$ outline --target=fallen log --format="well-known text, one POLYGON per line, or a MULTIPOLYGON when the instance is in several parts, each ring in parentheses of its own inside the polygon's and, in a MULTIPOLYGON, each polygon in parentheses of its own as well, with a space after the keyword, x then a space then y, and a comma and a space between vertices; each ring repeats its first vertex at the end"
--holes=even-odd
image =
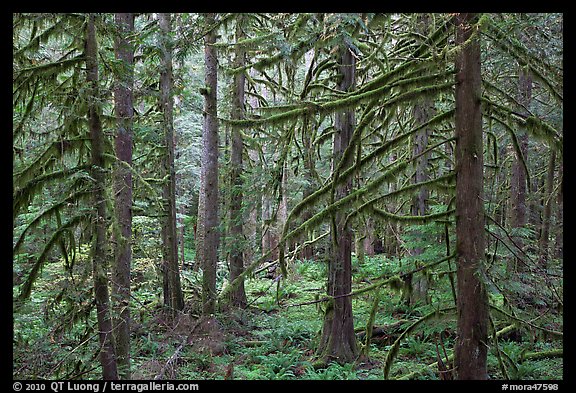
POLYGON ((184 346, 186 342, 185 340, 184 340, 175 351, 165 364, 161 370, 154 378, 154 380, 159 380, 163 379, 165 374, 169 367, 173 367, 172 366, 176 361, 180 355, 180 353, 184 346))
POLYGON ((559 349, 554 349, 545 351, 537 352, 529 352, 525 353, 520 357, 519 362, 522 363, 523 361, 530 360, 536 360, 545 358, 562 357, 563 357, 563 349, 561 348, 559 349))
MULTIPOLYGON (((401 332, 401 328, 405 323, 410 321, 402 319, 390 324, 382 326, 373 326, 371 338, 386 338, 397 334, 401 332)), ((359 340, 364 341, 366 337, 366 332, 364 327, 354 330, 359 340)))

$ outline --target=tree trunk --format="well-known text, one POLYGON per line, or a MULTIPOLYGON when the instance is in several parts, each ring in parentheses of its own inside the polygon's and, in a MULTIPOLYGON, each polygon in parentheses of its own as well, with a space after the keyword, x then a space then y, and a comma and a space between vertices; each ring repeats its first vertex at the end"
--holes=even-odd
MULTIPOLYGON (((248 195, 249 199, 246 204, 248 208, 248 216, 245 225, 243 225, 244 235, 248 242, 248 245, 245 250, 244 255, 245 259, 249 264, 254 258, 261 246, 261 240, 259 234, 259 220, 258 220, 261 201, 261 190, 258 190, 250 195, 248 195)), ((257 151, 252 149, 248 148, 248 156, 250 165, 253 166, 258 165, 259 159, 257 151)))
POLYGON ((366 219, 365 233, 365 237, 363 242, 364 252, 367 256, 375 256, 375 249, 374 245, 375 241, 374 234, 374 226, 373 221, 369 215, 366 219))
POLYGON ((161 32, 160 46, 161 50, 161 67, 160 78, 161 106, 163 113, 164 142, 166 149, 164 154, 163 167, 164 174, 167 175, 167 180, 163 187, 164 215, 164 221, 162 227, 163 255, 164 304, 173 315, 184 308, 183 294, 181 289, 180 274, 178 259, 178 237, 176 225, 176 197, 174 157, 173 101, 172 94, 172 45, 170 36, 172 32, 171 17, 170 13, 159 13, 158 15, 161 32))
MULTIPOLYGON (((216 307, 216 276, 218 260, 218 249, 219 237, 218 226, 219 222, 218 211, 219 198, 218 177, 218 130, 217 107, 217 51, 215 45, 217 32, 213 28, 205 35, 205 87, 202 91, 205 99, 204 111, 202 165, 201 169, 204 180, 200 192, 203 199, 202 247, 201 256, 201 265, 203 270, 202 291, 202 312, 205 317, 215 313, 216 307)), ((205 15, 206 25, 212 27, 215 23, 215 14, 209 13, 205 15)))
MULTIPOLYGON (((409 304, 415 304, 419 302, 429 303, 428 289, 430 285, 428 277, 425 273, 421 272, 415 274, 411 281, 412 288, 409 292, 408 300, 409 304)), ((425 98, 414 106, 413 114, 417 125, 425 124, 434 114, 434 105, 430 98, 425 98)), ((425 215, 427 212, 427 201, 429 193, 426 187, 422 187, 413 199, 412 203, 411 212, 412 216, 425 215)), ((425 128, 415 134, 415 139, 413 147, 413 156, 419 155, 426 149, 431 131, 429 128, 425 128)), ((418 183, 429 180, 428 169, 428 153, 418 159, 413 182, 418 183)), ((422 254, 424 249, 418 247, 408 251, 410 255, 415 256, 422 254)), ((416 234, 421 236, 421 232, 416 234)))
POLYGON ((98 80, 97 41, 96 42, 95 14, 89 14, 87 26, 85 51, 88 87, 90 90, 88 106, 88 119, 91 144, 91 176, 94 180, 93 204, 96 208, 95 227, 95 238, 93 244, 93 270, 94 288, 100 348, 99 354, 103 379, 108 380, 118 379, 118 373, 112 333, 112 320, 110 316, 110 312, 106 256, 106 226, 107 221, 105 187, 104 150, 104 138, 100 116, 98 80))
POLYGON ((553 195, 554 173, 556 158, 556 152, 552 150, 548 165, 547 172, 546 181, 545 200, 543 216, 542 229, 539 241, 539 249, 540 253, 539 264, 541 268, 546 269, 548 262, 550 253, 549 252, 549 239, 552 207, 554 200, 553 195))
MULTIPOLYGON (((243 222, 242 205, 243 201, 242 184, 243 160, 243 142, 241 130, 236 127, 232 128, 231 155, 230 159, 231 165, 231 176, 230 221, 230 234, 232 241, 230 248, 230 276, 229 281, 232 282, 244 272, 244 260, 243 255, 244 251, 243 222)), ((239 120, 244 119, 245 115, 245 108, 244 104, 245 96, 245 77, 244 73, 240 72, 235 74, 232 96, 232 109, 231 118, 239 120)), ((243 279, 237 287, 230 294, 230 302, 233 306, 245 308, 247 304, 247 300, 244 285, 243 279)), ((244 59, 245 55, 243 48, 239 45, 236 49, 235 68, 243 67, 245 63, 244 59)), ((236 40, 239 41, 243 38, 242 25, 242 13, 237 18, 236 33, 236 40)))
POLYGON ((560 185, 557 197, 556 221, 555 230, 556 235, 555 246, 555 252, 554 254, 556 258, 563 258, 563 163, 560 159, 560 164, 558 177, 560 180, 560 185))
MULTIPOLYGON (((322 331, 322 334, 318 351, 320 358, 327 362, 333 360, 339 363, 346 363, 355 360, 358 352, 354 330, 351 298, 347 295, 351 292, 352 272, 351 262, 352 240, 351 228, 345 224, 346 214, 337 211, 333 216, 331 229, 332 247, 332 257, 328 265, 328 277, 327 294, 335 298, 327 305, 322 331)), ((341 112, 336 113, 333 149, 333 171, 337 168, 338 163, 350 141, 355 122, 354 109, 347 109, 341 112)), ((355 60, 350 48, 342 47, 340 51, 339 70, 342 77, 339 88, 342 92, 352 91, 355 83, 355 60)), ((335 200, 341 199, 350 193, 353 181, 349 180, 335 189, 335 200)), ((342 168, 343 171, 352 164, 350 159, 342 168)))
MULTIPOLYGON (((527 178, 525 169, 521 158, 517 152, 512 168, 510 192, 511 202, 511 213, 510 222, 511 228, 525 228, 528 221, 526 200, 527 192, 527 178)), ((530 76, 522 69, 519 78, 519 103, 527 107, 531 98, 531 90, 532 82, 530 76)), ((526 165, 528 158, 528 135, 523 129, 518 137, 518 142, 521 154, 526 165)), ((524 263, 516 258, 512 258, 509 262, 508 269, 508 273, 525 271, 524 263)), ((522 249, 524 246, 524 239, 520 236, 515 236, 514 242, 522 249)))
MULTIPOLYGON (((303 200, 314 192, 314 179, 312 173, 315 163, 315 153, 312 144, 310 128, 310 121, 307 117, 303 119, 302 134, 302 142, 304 150, 304 178, 306 182, 303 192, 303 200)), ((302 260, 312 260, 314 256, 314 245, 310 244, 303 247, 299 257, 302 260)), ((302 236, 301 241, 303 243, 313 238, 313 230, 308 228, 302 236)), ((312 208, 307 207, 302 215, 302 221, 305 222, 313 216, 312 208)))
POLYGON ((455 119, 456 139, 456 251, 457 255, 458 319, 457 325, 458 335, 455 345, 455 363, 458 380, 472 380, 487 379, 487 344, 488 302, 487 293, 482 280, 485 247, 483 197, 483 151, 481 101, 481 66, 479 34, 475 26, 479 17, 475 14, 462 13, 456 15, 456 45, 460 46, 455 65, 456 71, 456 87, 455 94, 456 106, 455 119))
POLYGON ((130 379, 130 291, 132 220, 132 177, 131 170, 124 163, 132 166, 132 136, 133 98, 132 94, 134 74, 134 50, 128 38, 134 31, 134 13, 117 13, 114 18, 119 32, 115 40, 115 46, 116 58, 119 62, 119 69, 114 92, 115 110, 117 121, 117 133, 115 137, 115 149, 117 158, 120 162, 114 168, 115 211, 119 228, 116 232, 116 241, 114 275, 112 290, 115 311, 114 328, 117 361, 119 376, 123 379, 130 379))

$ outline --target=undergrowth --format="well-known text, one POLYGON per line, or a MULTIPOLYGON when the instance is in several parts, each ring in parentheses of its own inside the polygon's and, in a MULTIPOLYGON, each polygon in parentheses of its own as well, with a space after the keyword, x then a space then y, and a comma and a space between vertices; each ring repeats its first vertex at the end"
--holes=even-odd
MULTIPOLYGON (((135 379, 151 379, 163 371, 163 378, 192 379, 258 379, 273 380, 284 379, 319 380, 352 379, 384 379, 383 367, 386 357, 399 333, 392 334, 386 339, 373 337, 367 351, 360 333, 365 329, 375 297, 379 297, 373 326, 382 327, 398 324, 400 331, 434 310, 454 305, 447 277, 435 281, 431 304, 407 305, 402 299, 401 290, 384 287, 378 292, 369 292, 353 297, 354 325, 359 335, 358 346, 365 353, 354 363, 342 365, 331 363, 322 368, 315 368, 316 353, 322 325, 322 308, 314 301, 325 295, 326 264, 310 261, 296 261, 290 266, 288 279, 275 281, 260 274, 247 280, 245 285, 250 307, 244 310, 230 310, 217 315, 225 334, 222 352, 198 351, 187 337, 199 315, 196 306, 201 272, 183 271, 183 288, 190 301, 180 323, 176 324, 163 314, 158 285, 160 277, 149 259, 136 260, 134 270, 138 278, 133 289, 132 359, 135 379), (175 362, 166 368, 167 361, 181 345, 180 351, 175 362)), ((50 309, 51 299, 58 294, 57 287, 49 284, 51 280, 64 284, 65 280, 56 278, 57 267, 48 264, 30 301, 15 309, 14 378, 99 378, 99 369, 90 368, 97 350, 97 339, 93 336, 96 322, 93 310, 82 320, 59 332, 55 332, 54 318, 66 309, 65 305, 56 306, 59 310, 50 309)), ((452 354, 456 331, 455 314, 425 322, 399 343, 399 351, 392 364, 389 377, 395 379, 420 370, 412 379, 439 379, 438 369, 425 367, 437 361, 438 352, 443 358, 452 354)), ((533 339, 528 332, 521 341, 499 339, 499 348, 505 358, 504 364, 509 379, 562 379, 562 358, 522 360, 523 353, 556 349, 562 345, 550 338, 533 339)), ((398 274, 398 265, 381 256, 367 257, 361 265, 354 258, 353 290, 365 287, 376 276, 398 274)), ((505 379, 495 350, 490 350, 488 358, 489 376, 493 379, 505 379)), ((508 321, 496 320, 499 329, 508 321)))

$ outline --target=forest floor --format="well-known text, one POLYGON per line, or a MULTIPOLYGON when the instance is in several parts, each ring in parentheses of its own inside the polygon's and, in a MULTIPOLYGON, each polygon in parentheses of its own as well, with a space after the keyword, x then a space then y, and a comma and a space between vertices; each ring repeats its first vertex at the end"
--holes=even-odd
MULTIPOLYGON (((233 309, 219 315, 209 321, 216 325, 208 329, 199 327, 199 310, 189 310, 173 324, 162 324, 162 314, 145 322, 134 348, 146 348, 152 344, 153 349, 141 351, 134 357, 137 373, 133 377, 147 379, 156 377, 186 379, 235 379, 246 380, 311 379, 318 380, 341 379, 384 380, 384 366, 388 352, 400 333, 417 320, 435 309, 449 306, 451 299, 441 297, 450 290, 440 288, 431 294, 435 305, 406 306, 401 302, 399 293, 386 288, 380 290, 378 311, 375 316, 374 326, 380 328, 373 336, 368 353, 353 364, 341 365, 334 363, 320 369, 316 365, 315 349, 319 340, 322 322, 322 305, 314 302, 324 295, 325 270, 321 264, 305 261, 294 263, 286 280, 276 280, 264 277, 264 272, 246 282, 246 290, 250 304, 246 310, 233 309)), ((439 366, 427 367, 437 361, 439 353, 449 370, 450 362, 445 359, 451 356, 455 334, 455 314, 428 321, 400 341, 399 351, 390 368, 389 378, 440 379, 439 366)), ((550 350, 561 346, 561 342, 548 339, 534 339, 529 332, 524 332, 522 341, 504 340, 499 342, 502 358, 506 357, 502 367, 494 350, 489 354, 488 363, 490 379, 503 379, 503 366, 510 379, 562 379, 563 358, 547 358, 530 361, 521 359, 524 353, 550 350)), ((364 341, 365 329, 376 293, 369 292, 353 298, 354 320, 360 347, 364 341)), ((382 258, 375 258, 364 266, 355 268, 353 289, 367 286, 376 271, 387 271, 387 261, 382 258)), ((195 273, 187 272, 190 277, 195 273)))
MULTIPOLYGON (((376 295, 379 301, 374 321, 375 331, 368 352, 354 364, 340 365, 333 363, 321 368, 315 367, 315 354, 322 324, 322 303, 314 302, 325 294, 326 269, 323 264, 310 261, 297 261, 290 265, 288 278, 284 280, 265 278, 266 271, 246 281, 246 289, 249 305, 246 309, 231 309, 216 315, 211 319, 201 320, 199 306, 200 273, 189 270, 182 271, 183 287, 188 307, 175 319, 168 318, 161 305, 158 275, 149 259, 135 260, 132 314, 132 379, 173 379, 190 380, 223 379, 254 380, 302 379, 327 380, 331 379, 384 380, 384 368, 388 352, 400 333, 413 323, 436 309, 454 306, 447 280, 437 281, 431 290, 432 305, 405 306, 398 292, 384 287, 378 292, 367 292, 353 298, 354 323, 360 345, 364 342, 363 335, 376 295)), ((49 322, 51 313, 47 305, 57 292, 59 285, 53 285, 58 272, 48 265, 30 302, 14 311, 15 327, 13 377, 19 379, 42 378, 68 378, 99 379, 100 375, 94 355, 97 350, 97 341, 90 327, 94 325, 92 313, 84 317, 86 322, 56 334, 58 323, 49 322)), ((447 314, 443 317, 427 320, 399 341, 399 350, 390 367, 389 379, 440 379, 440 372, 435 363, 439 353, 449 369, 455 333, 455 314, 447 314)), ((504 379, 504 372, 512 379, 562 379, 563 358, 523 359, 524 354, 562 348, 562 342, 552 338, 536 338, 527 330, 521 340, 499 340, 500 362, 497 351, 490 350, 488 360, 488 370, 491 379, 504 379)), ((398 264, 376 255, 359 267, 356 261, 353 276, 353 290, 367 286, 376 277, 394 272, 398 264)), ((499 330, 510 322, 496 321, 499 330)), ((57 316, 57 321, 65 321, 65 317, 57 316)), ((90 297, 88 292, 80 296, 90 297)))

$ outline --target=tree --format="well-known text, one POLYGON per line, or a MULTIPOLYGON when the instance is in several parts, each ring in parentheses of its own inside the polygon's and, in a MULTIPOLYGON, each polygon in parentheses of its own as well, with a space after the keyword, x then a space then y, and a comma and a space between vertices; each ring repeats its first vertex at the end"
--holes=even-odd
POLYGON ((133 86, 134 70, 134 50, 130 42, 130 36, 134 30, 134 13, 116 13, 115 22, 118 30, 115 40, 115 52, 116 58, 119 62, 119 67, 116 78, 114 96, 115 111, 117 120, 117 132, 115 136, 115 151, 118 162, 114 169, 115 211, 118 228, 116 233, 114 276, 112 289, 115 313, 114 324, 114 334, 119 375, 123 379, 130 379, 130 291, 132 224, 132 175, 131 171, 132 159, 133 86))
POLYGON ((95 23, 96 19, 95 14, 89 14, 86 29, 86 40, 85 51, 88 87, 90 96, 88 102, 88 118, 91 147, 91 175, 94 180, 93 201, 96 211, 94 222, 95 228, 93 246, 93 272, 94 288, 98 325, 98 331, 100 343, 100 359, 103 379, 109 380, 118 379, 118 373, 112 333, 112 320, 110 314, 106 256, 106 233, 107 221, 105 188, 104 139, 100 117, 98 78, 98 65, 96 31, 95 23))
MULTIPOLYGON (((510 224, 511 228, 520 229, 525 227, 528 222, 526 196, 527 198, 527 172, 528 150, 528 133, 523 129, 517 139, 518 145, 512 167, 510 190, 511 207, 510 218, 510 224)), ((531 98, 532 82, 530 75, 525 70, 520 70, 518 85, 518 101, 524 108, 528 107, 531 98)), ((517 258, 513 258, 508 266, 508 272, 522 271, 526 270, 522 262, 517 258)), ((521 236, 515 236, 515 242, 519 248, 523 248, 524 241, 521 236)), ((526 112, 527 108, 521 111, 526 112)))
MULTIPOLYGON (((340 363, 346 363, 355 360, 358 352, 356 341, 352 311, 352 302, 350 296, 352 280, 352 266, 351 262, 352 242, 352 232, 346 221, 346 215, 337 211, 332 217, 331 228, 331 258, 328 265, 328 273, 327 294, 332 297, 326 308, 318 352, 321 358, 327 361, 334 360, 340 363)), ((340 163, 345 151, 349 144, 355 124, 354 108, 337 112, 335 116, 335 131, 333 143, 333 176, 340 170, 344 171, 351 166, 352 162, 349 155, 348 162, 340 163)), ((339 49, 338 56, 338 69, 341 80, 338 86, 340 91, 347 92, 354 90, 355 80, 355 59, 351 48, 343 44, 339 49)), ((333 197, 335 201, 346 197, 351 191, 352 183, 351 179, 336 187, 333 197)))
POLYGON ((548 264, 549 258, 551 254, 549 248, 549 243, 551 220, 552 208, 554 201, 553 189, 556 158, 556 151, 552 149, 550 156, 547 169, 546 180, 546 187, 544 197, 545 198, 544 205, 544 209, 542 223, 542 229, 539 240, 539 264, 541 268, 546 269, 548 264))
POLYGON ((217 107, 217 50, 215 45, 217 33, 216 28, 216 15, 212 13, 207 13, 204 18, 209 29, 205 36, 205 87, 201 90, 205 100, 204 109, 202 164, 202 180, 199 205, 203 210, 198 214, 202 216, 202 225, 198 228, 202 233, 201 266, 203 270, 202 291, 202 312, 205 317, 215 313, 216 305, 216 275, 218 260, 218 251, 219 235, 218 226, 219 222, 218 213, 219 195, 218 180, 218 130, 217 107))
POLYGON ((172 86, 173 82, 172 69, 172 45, 170 37, 172 30, 171 15, 167 13, 159 13, 158 16, 161 33, 160 44, 161 49, 160 100, 163 116, 163 123, 165 150, 163 158, 163 173, 166 179, 163 188, 164 214, 164 221, 162 227, 163 257, 163 273, 164 303, 175 316, 176 311, 181 311, 184 307, 184 302, 180 279, 180 271, 178 261, 178 238, 176 226, 176 179, 174 163, 174 142, 172 86))
MULTIPOLYGON (((429 303, 428 295, 429 281, 428 276, 424 273, 410 276, 410 284, 412 287, 409 291, 409 295, 407 299, 410 304, 414 304, 419 301, 429 303)), ((434 116, 435 111, 434 104, 430 97, 425 96, 417 101, 414 106, 412 115, 415 121, 418 126, 425 124, 434 116)), ((426 187, 422 187, 412 199, 411 214, 414 216, 422 216, 426 214, 427 210, 427 201, 429 196, 429 192, 426 187)), ((426 127, 414 135, 413 150, 413 156, 416 157, 423 154, 428 144, 428 140, 432 130, 426 127)), ((413 182, 418 183, 429 180, 428 168, 429 154, 425 154, 417 161, 413 182)), ((427 36, 430 32, 430 16, 421 15, 417 19, 417 29, 420 34, 427 36)), ((421 255, 424 251, 420 246, 408 251, 413 256, 421 255)))
POLYGON ((455 346, 455 366, 458 379, 487 379, 487 351, 488 301, 486 289, 483 282, 484 272, 483 264, 485 249, 483 199, 483 144, 481 102, 481 64, 479 35, 477 26, 478 14, 460 13, 455 16, 456 30, 455 42, 459 47, 455 62, 456 72, 456 88, 455 92, 456 108, 455 114, 456 152, 456 240, 458 297, 457 301, 458 319, 457 325, 458 335, 455 346))
MULTIPOLYGON (((244 250, 242 201, 243 203, 242 184, 243 160, 243 140, 241 130, 234 126, 231 131, 231 143, 230 162, 231 166, 230 181, 232 188, 230 206, 230 234, 232 241, 230 255, 230 282, 237 278, 244 270, 244 261, 243 254, 244 250)), ((239 72, 234 75, 234 79, 232 95, 232 109, 231 118, 240 120, 245 118, 245 76, 243 72, 239 72)), ((231 304, 238 307, 244 308, 247 303, 246 296, 243 279, 236 288, 231 292, 230 297, 231 304)), ((235 50, 235 55, 234 68, 244 67, 245 62, 245 53, 241 46, 237 46, 235 50)), ((236 22, 236 41, 242 40, 244 36, 243 31, 243 18, 240 13, 236 22)))

